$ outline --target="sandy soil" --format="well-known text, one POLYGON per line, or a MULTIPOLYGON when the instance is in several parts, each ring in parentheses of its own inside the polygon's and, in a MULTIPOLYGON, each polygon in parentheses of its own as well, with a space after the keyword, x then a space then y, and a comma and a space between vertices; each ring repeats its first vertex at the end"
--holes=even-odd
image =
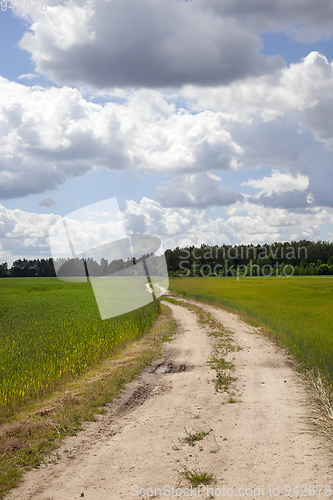
MULTIPOLYGON (((179 331, 173 342, 166 344, 164 358, 143 372, 141 378, 131 384, 119 400, 110 406, 107 413, 99 418, 98 422, 90 423, 78 436, 67 439, 59 452, 59 459, 54 463, 43 466, 26 474, 24 482, 7 496, 6 500, 73 500, 83 497, 90 500, 128 499, 138 497, 140 490, 143 497, 150 497, 156 488, 162 488, 162 497, 176 493, 189 496, 188 483, 179 473, 185 467, 189 470, 197 469, 216 475, 216 484, 202 491, 201 497, 244 496, 251 499, 259 498, 285 497, 285 485, 298 486, 299 495, 327 498, 332 479, 332 462, 327 443, 324 439, 308 432, 306 421, 307 411, 307 396, 301 376, 293 371, 287 357, 256 329, 240 321, 235 315, 207 306, 203 306, 233 332, 235 341, 242 349, 229 354, 234 363, 239 403, 226 403, 226 394, 216 393, 212 381, 215 375, 207 363, 212 353, 212 338, 198 325, 194 314, 183 307, 169 304, 176 319, 179 331), (214 430, 194 447, 180 441, 185 435, 185 428, 190 432, 214 430), (309 490, 309 485, 324 485, 322 489, 309 490), (253 488, 264 488, 264 493, 253 488)), ((192 497, 198 496, 198 490, 192 490, 192 497)), ((297 498, 295 489, 290 498, 297 498)))

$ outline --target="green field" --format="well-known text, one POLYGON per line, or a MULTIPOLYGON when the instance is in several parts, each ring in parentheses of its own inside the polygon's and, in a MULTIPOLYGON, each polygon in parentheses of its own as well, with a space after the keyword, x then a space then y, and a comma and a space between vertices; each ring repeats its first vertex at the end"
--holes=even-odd
POLYGON ((74 283, 61 281, 56 278, 2 278, 0 282, 0 418, 17 408, 23 402, 54 389, 62 382, 82 373, 97 362, 111 353, 116 345, 128 339, 139 338, 157 315, 159 302, 153 302, 141 308, 114 318, 102 321, 90 282, 74 283))
POLYGON ((170 279, 170 291, 192 298, 218 305, 231 308, 245 314, 247 318, 254 320, 255 324, 265 325, 267 331, 302 362, 306 368, 319 369, 322 375, 328 378, 331 384, 333 380, 333 277, 255 278, 240 278, 231 278, 182 278, 170 279))
MULTIPOLYGON (((83 373, 97 362, 110 354, 116 345, 131 338, 139 338, 157 315, 157 303, 152 303, 126 314, 102 321, 90 283, 74 283, 61 281, 56 278, 10 278, 0 280, 0 418, 18 407, 22 402, 51 391, 63 382, 83 373)), ((175 278, 170 280, 170 290, 183 295, 234 309, 244 313, 258 324, 266 325, 268 332, 284 345, 308 367, 317 368, 333 382, 333 277, 294 277, 290 278, 175 278)), ((124 293, 120 287, 118 291, 119 296, 124 293)))

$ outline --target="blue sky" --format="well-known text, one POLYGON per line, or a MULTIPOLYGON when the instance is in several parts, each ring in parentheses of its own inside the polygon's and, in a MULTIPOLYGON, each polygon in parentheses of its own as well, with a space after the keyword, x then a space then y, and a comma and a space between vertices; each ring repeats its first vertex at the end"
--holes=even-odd
POLYGON ((0 149, 0 263, 23 257, 43 257, 49 255, 48 230, 57 218, 92 203, 116 196, 128 231, 160 235, 165 248, 186 244, 259 243, 300 239, 333 240, 333 114, 333 41, 333 8, 323 2, 278 1, 257 0, 244 6, 240 0, 206 0, 158 2, 143 0, 139 5, 127 0, 50 2, 47 9, 19 15, 10 11, 0 12, 0 149))

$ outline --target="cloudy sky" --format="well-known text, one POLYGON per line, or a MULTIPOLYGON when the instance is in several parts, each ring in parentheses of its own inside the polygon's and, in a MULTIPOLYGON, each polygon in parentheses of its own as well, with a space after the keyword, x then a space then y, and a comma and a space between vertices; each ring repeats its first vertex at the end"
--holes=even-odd
POLYGON ((160 235, 165 249, 188 244, 258 243, 304 239, 315 240, 333 240, 333 32, 333 3, 325 0, 66 0, 33 1, 30 11, 0 10, 0 262, 26 257, 50 257, 48 230, 60 217, 89 204, 116 197, 121 208, 126 230, 138 234, 160 235))

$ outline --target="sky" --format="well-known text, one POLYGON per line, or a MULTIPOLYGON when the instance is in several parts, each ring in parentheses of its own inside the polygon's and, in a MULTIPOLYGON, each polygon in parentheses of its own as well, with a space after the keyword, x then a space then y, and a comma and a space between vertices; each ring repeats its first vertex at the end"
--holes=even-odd
POLYGON ((333 3, 326 0, 153 0, 48 0, 34 0, 29 11, 0 7, 0 22, 0 263, 23 258, 50 258, 49 230, 61 217, 88 205, 116 197, 127 233, 160 236, 164 249, 178 246, 208 244, 258 244, 297 240, 333 241, 333 3))

